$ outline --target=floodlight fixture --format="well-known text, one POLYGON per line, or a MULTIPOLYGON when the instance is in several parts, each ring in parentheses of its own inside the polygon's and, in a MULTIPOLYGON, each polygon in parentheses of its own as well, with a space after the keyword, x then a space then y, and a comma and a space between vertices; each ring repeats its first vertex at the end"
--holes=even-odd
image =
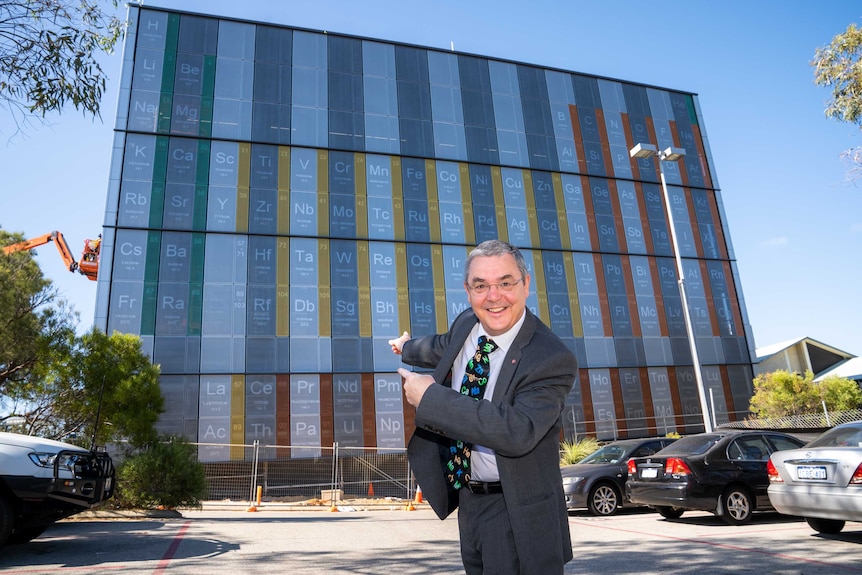
POLYGON ((666 161, 677 161, 682 158, 686 155, 686 150, 683 148, 678 148, 670 146, 663 150, 659 154, 659 159, 666 161))
POLYGON ((630 156, 638 159, 649 158, 657 153, 657 149, 655 145, 642 143, 637 143, 634 147, 630 149, 630 156))

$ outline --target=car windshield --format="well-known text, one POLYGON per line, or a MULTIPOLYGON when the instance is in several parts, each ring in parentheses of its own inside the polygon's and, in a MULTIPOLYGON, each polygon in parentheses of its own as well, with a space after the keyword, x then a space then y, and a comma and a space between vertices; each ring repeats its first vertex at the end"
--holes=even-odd
POLYGON ((636 443, 626 444, 628 443, 615 443, 604 446, 578 462, 580 464, 598 464, 617 463, 626 457, 635 448, 636 443))
POLYGON ((699 434, 684 437, 672 443, 657 453, 656 455, 697 455, 705 453, 724 436, 720 434, 699 434))
POLYGON ((808 443, 805 447, 862 447, 862 422, 855 424, 838 426, 826 432, 817 438, 808 443))

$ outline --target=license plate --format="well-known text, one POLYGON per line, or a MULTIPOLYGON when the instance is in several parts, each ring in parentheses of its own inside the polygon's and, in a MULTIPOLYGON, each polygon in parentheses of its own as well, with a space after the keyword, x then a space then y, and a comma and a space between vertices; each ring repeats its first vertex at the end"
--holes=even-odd
POLYGON ((644 478, 656 478, 657 476, 657 468, 646 468, 641 470, 641 477, 644 478))
POLYGON ((804 480, 825 480, 827 477, 825 466, 798 466, 796 471, 797 475, 797 479, 804 480))

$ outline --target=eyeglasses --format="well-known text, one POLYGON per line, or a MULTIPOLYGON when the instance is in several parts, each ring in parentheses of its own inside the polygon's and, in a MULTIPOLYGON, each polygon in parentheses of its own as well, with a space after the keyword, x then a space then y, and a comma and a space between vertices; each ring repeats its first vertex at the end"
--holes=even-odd
POLYGON ((483 295, 489 292, 492 287, 497 287, 499 291, 506 293, 513 291, 516 285, 525 279, 521 278, 515 281, 507 281, 495 284, 483 284, 467 285, 468 290, 477 295, 483 295))

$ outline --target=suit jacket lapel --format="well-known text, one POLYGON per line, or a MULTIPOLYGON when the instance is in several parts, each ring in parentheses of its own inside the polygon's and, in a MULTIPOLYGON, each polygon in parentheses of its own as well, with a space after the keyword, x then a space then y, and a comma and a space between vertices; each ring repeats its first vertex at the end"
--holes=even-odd
POLYGON ((531 340, 536 329, 536 317, 528 310, 526 310, 526 316, 523 324, 507 354, 504 360, 496 382, 492 400, 496 402, 502 402, 507 395, 513 382, 513 377, 516 369, 523 358, 523 349, 531 340))
MULTIPOLYGON (((447 380, 446 376, 452 369, 454 362, 461 350, 465 341, 474 325, 478 322, 478 319, 472 311, 469 313, 465 313, 459 316, 453 324, 450 330, 451 335, 449 343, 442 356, 438 365, 433 374, 435 381, 442 383, 447 380)), ((454 373, 451 378, 458 377, 454 373)))

